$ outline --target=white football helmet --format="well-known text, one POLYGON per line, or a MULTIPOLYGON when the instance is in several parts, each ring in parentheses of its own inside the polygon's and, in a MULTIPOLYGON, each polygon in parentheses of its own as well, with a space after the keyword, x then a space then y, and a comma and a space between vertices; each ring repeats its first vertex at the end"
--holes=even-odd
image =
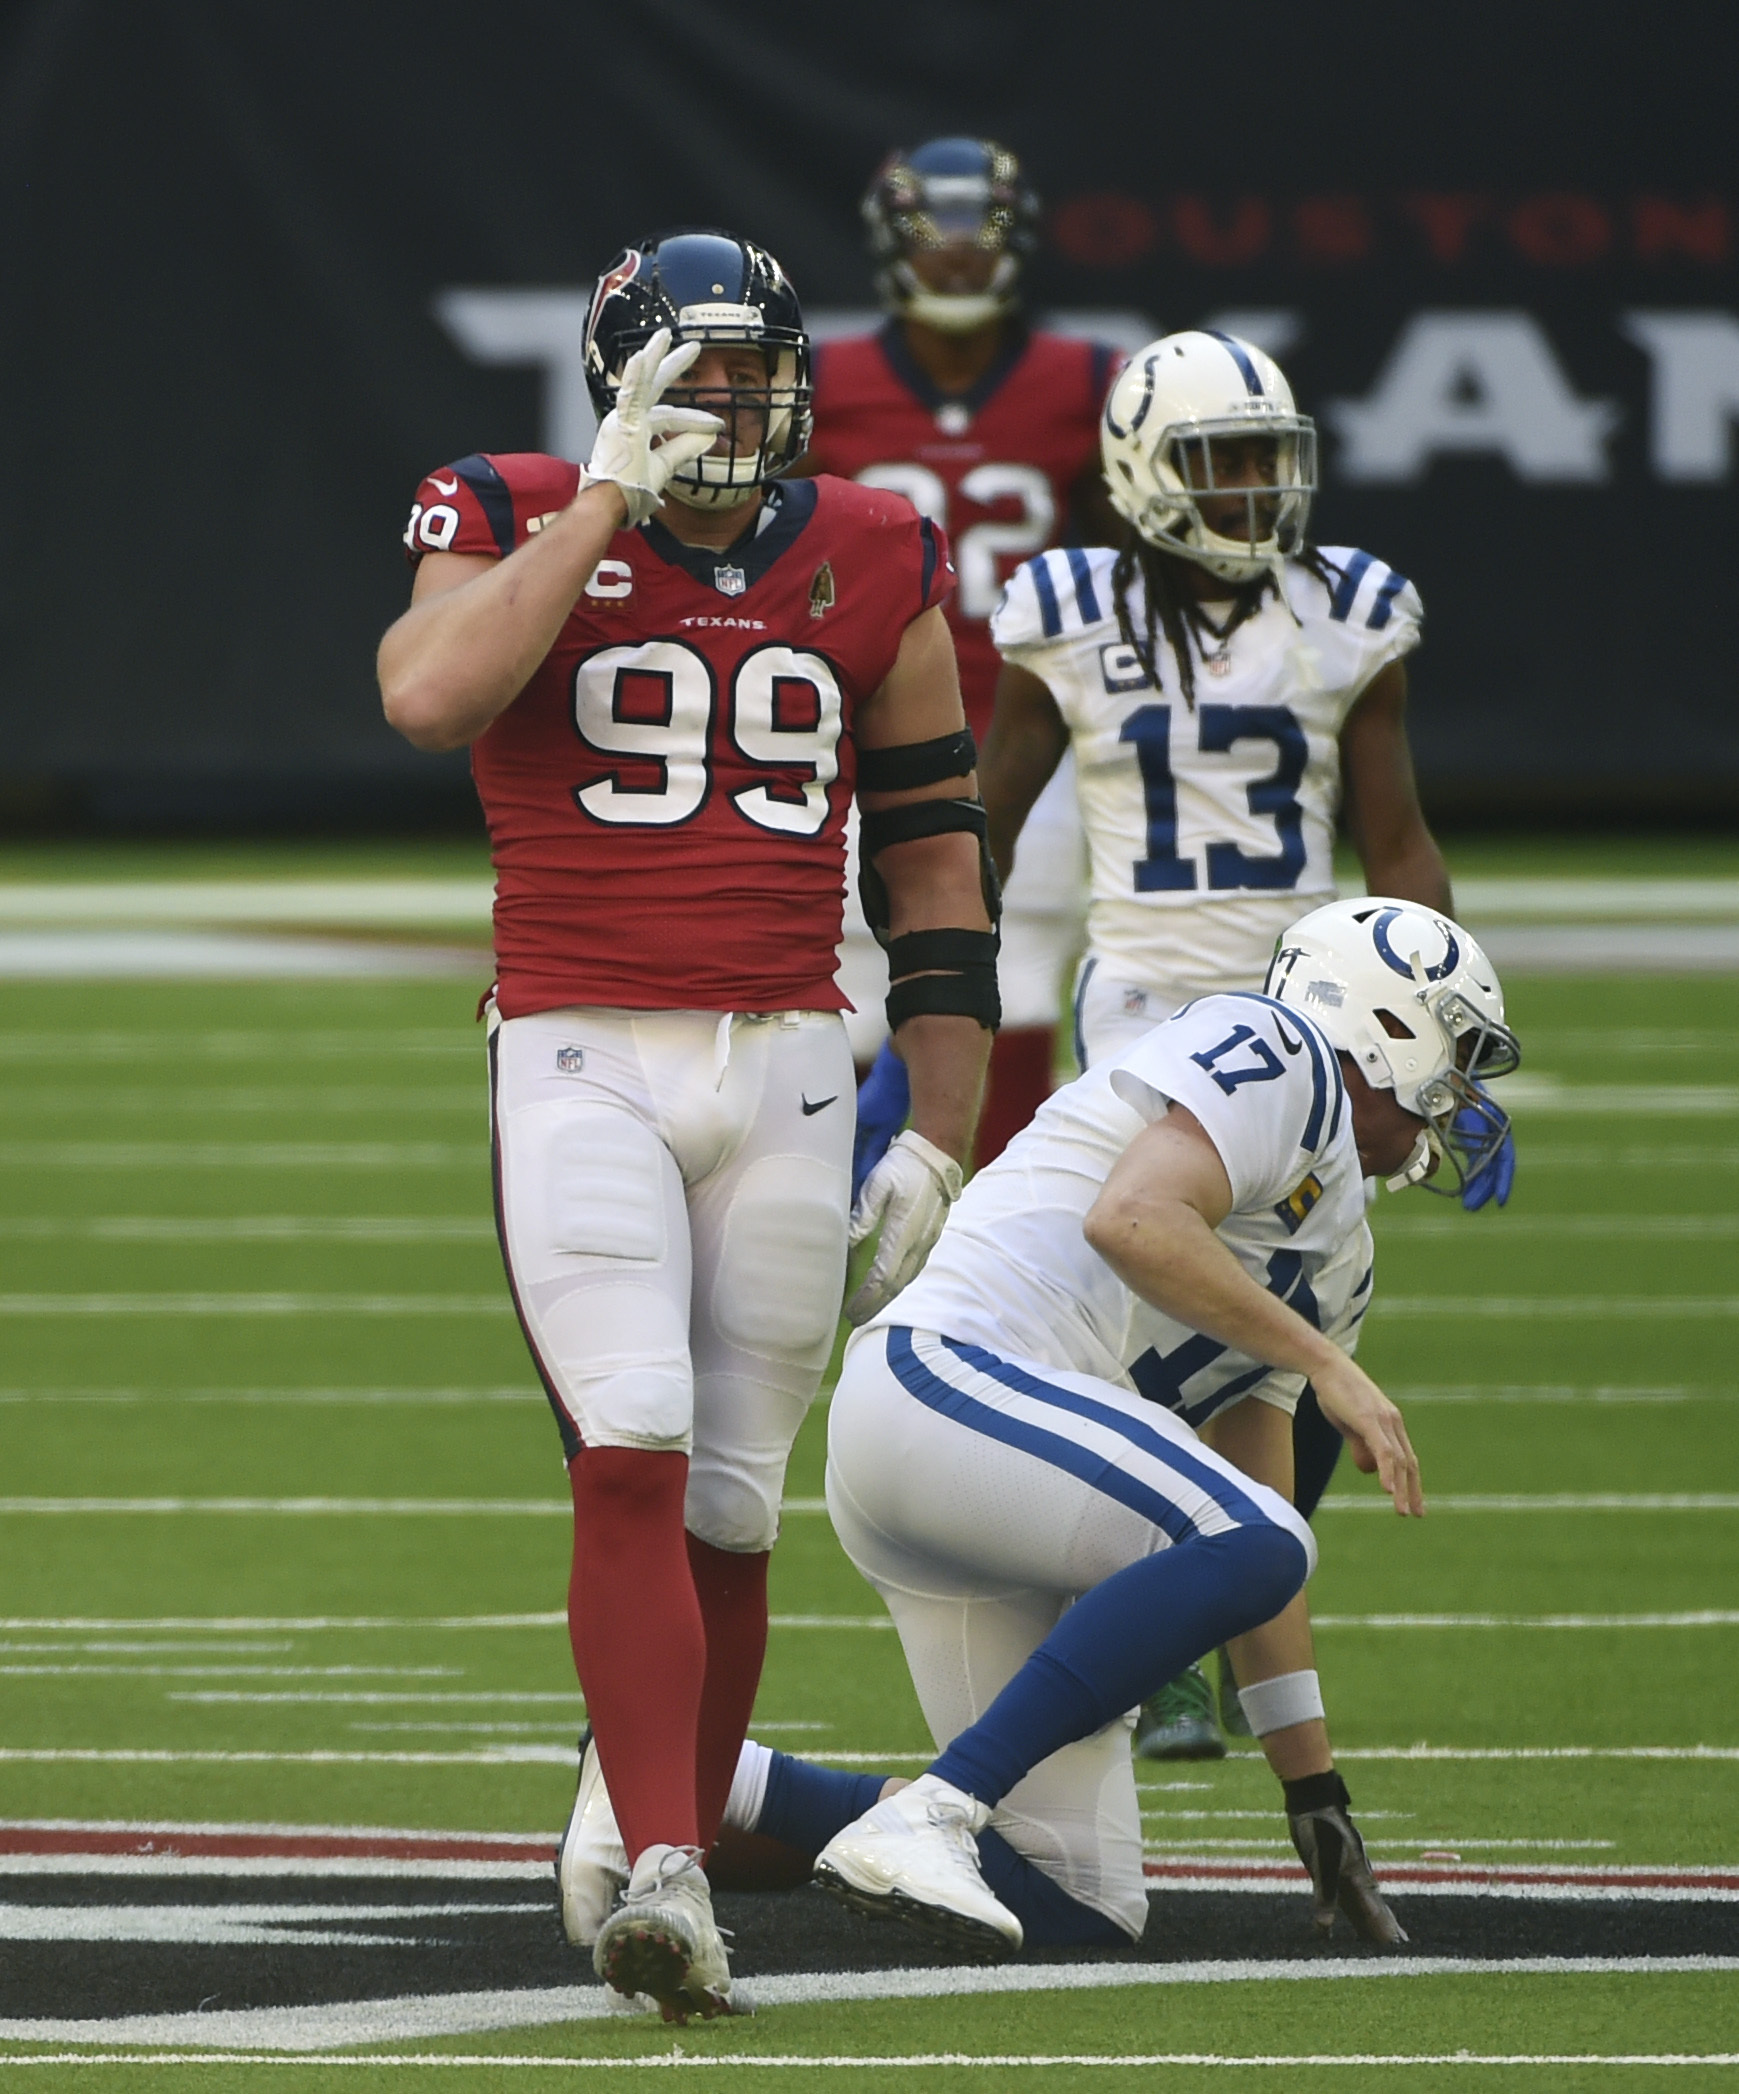
POLYGON ((1352 1056, 1368 1084, 1393 1090, 1400 1105, 1426 1122, 1415 1151, 1389 1186, 1421 1182, 1440 1163, 1430 1190, 1455 1196, 1503 1144, 1510 1119, 1479 1085, 1513 1071, 1520 1062, 1519 1042, 1503 1022, 1504 1003, 1496 972, 1478 944, 1455 922, 1418 904, 1376 896, 1336 901, 1303 917, 1285 932, 1268 971, 1265 992, 1311 1016, 1337 1049, 1352 1056))
POLYGON ((1291 389, 1276 363, 1258 346, 1214 331, 1190 331, 1163 337, 1137 352, 1118 378, 1105 403, 1100 427, 1103 470, 1111 503, 1149 544, 1196 562, 1223 579, 1242 582, 1269 571, 1279 580, 1282 560, 1301 549, 1317 480, 1315 423, 1297 413, 1291 389), (1216 485, 1215 442, 1254 436, 1272 439, 1272 452, 1261 485, 1216 485), (1211 527, 1199 504, 1207 498, 1222 523, 1229 499, 1243 498, 1245 535, 1233 537, 1211 527))

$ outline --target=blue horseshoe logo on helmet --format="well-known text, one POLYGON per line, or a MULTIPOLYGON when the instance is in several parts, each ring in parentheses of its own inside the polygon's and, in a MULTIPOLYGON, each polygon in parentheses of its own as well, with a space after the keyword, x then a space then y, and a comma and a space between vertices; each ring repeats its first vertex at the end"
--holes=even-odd
MULTIPOLYGON (((1396 909, 1389 909, 1380 913, 1372 926, 1373 941, 1379 955, 1388 967, 1405 978, 1412 980, 1412 967, 1395 953, 1388 937, 1388 928, 1402 913, 1396 909)), ((1440 919, 1434 919, 1442 930, 1446 945, 1445 956, 1437 966, 1424 968, 1425 978, 1432 983, 1444 981, 1459 966, 1460 952, 1458 941, 1440 919)))
POLYGON ((1155 358, 1151 356, 1145 360, 1143 367, 1145 382, 1143 392, 1127 428, 1119 426, 1112 411, 1111 398, 1107 398, 1105 410, 1105 424, 1111 434, 1119 439, 1131 436, 1140 428, 1152 405, 1155 383, 1155 358))

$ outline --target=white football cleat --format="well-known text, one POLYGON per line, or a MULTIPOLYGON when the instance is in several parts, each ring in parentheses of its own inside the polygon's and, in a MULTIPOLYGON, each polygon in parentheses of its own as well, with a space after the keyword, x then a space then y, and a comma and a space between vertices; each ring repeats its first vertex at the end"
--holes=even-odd
POLYGON ((592 1948, 603 1924, 630 1879, 630 1866, 604 1781, 598 1752, 589 1723, 580 1735, 578 1781, 574 1804, 560 1843, 555 1868, 562 1924, 567 1940, 577 1948, 592 1948))
POLYGON ((1022 1922, 991 1893, 979 1870, 975 1835, 990 1821, 990 1807, 928 1773, 878 1804, 835 1836, 816 1859, 814 1880, 841 1900, 871 1917, 896 1918, 975 1956, 998 1959, 1019 1950, 1024 1940, 1022 1922))
POLYGON ((655 2001, 665 2021, 683 2023, 694 2013, 704 2018, 752 2011, 740 1989, 734 1991, 726 1950, 713 1917, 709 1888, 697 1848, 654 1844, 639 1855, 620 1903, 601 1926, 594 1948, 594 1968, 607 1987, 624 1996, 644 1995, 655 2001))

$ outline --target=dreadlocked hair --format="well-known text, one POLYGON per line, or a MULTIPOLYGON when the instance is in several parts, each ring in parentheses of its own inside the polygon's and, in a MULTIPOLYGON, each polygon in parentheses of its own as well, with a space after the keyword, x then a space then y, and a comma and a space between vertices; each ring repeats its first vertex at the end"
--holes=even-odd
MULTIPOLYGON (((1113 595, 1119 631, 1156 691, 1163 688, 1157 658, 1161 631, 1177 666, 1182 697, 1191 711, 1195 708, 1195 661, 1208 635, 1219 645, 1260 610, 1264 598, 1275 586, 1273 575, 1266 572, 1242 582, 1227 582, 1226 587, 1234 609, 1223 628, 1210 621, 1182 575, 1187 562, 1150 544, 1126 522, 1113 575, 1113 595), (1138 633, 1130 602, 1131 587, 1140 579, 1145 611, 1144 629, 1138 633)), ((1306 546, 1294 557, 1331 590, 1341 577, 1315 547, 1306 546)))

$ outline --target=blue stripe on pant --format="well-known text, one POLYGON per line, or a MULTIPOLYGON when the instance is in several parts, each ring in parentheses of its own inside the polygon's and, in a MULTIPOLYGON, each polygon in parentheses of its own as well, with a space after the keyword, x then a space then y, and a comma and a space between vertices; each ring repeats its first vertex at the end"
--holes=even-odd
POLYGON ((1056 1431, 983 1402, 926 1364, 907 1329, 895 1327, 887 1335, 887 1363, 908 1394, 954 1421, 1068 1472, 1151 1521, 1173 1543, 1119 1570, 1076 1600, 979 1719, 950 1742, 931 1771, 994 1807, 1044 1758, 1102 1729, 1213 1647, 1274 1617, 1302 1587, 1311 1565, 1306 1545, 1213 1461, 1195 1456, 1174 1437, 1082 1392, 1059 1385, 977 1347, 942 1340, 933 1352, 1057 1413, 1056 1431), (1209 1527, 1146 1480, 1064 1434, 1071 1417, 1108 1430, 1200 1492, 1218 1517, 1209 1527))
POLYGON ((955 1360, 1017 1394, 1029 1397, 1059 1412, 1054 1431, 993 1408, 942 1377, 918 1355, 909 1329, 895 1326, 888 1331, 887 1364, 906 1391, 928 1407, 968 1427, 1066 1471, 1157 1525, 1176 1544, 1200 1531, 1189 1513, 1147 1482, 1108 1463, 1104 1457, 1067 1436, 1068 1422, 1077 1419, 1105 1428, 1127 1441, 1132 1451, 1151 1456, 1209 1497, 1230 1522, 1267 1524, 1267 1514, 1220 1468, 1196 1457, 1174 1437, 1121 1410, 1041 1377, 980 1347, 942 1339, 942 1349, 955 1360))

